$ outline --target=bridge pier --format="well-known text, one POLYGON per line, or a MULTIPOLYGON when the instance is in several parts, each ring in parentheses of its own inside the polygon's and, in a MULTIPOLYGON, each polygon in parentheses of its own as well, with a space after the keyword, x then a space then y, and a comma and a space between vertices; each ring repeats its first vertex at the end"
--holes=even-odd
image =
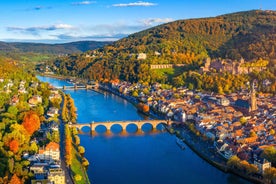
POLYGON ((66 88, 65 84, 63 87, 63 90, 67 89, 66 88))
POLYGON ((96 127, 99 126, 104 126, 106 129, 106 134, 112 134, 111 127, 114 125, 120 125, 122 129, 121 133, 123 134, 127 133, 127 127, 132 124, 136 125, 137 129, 136 132, 138 132, 138 134, 143 132, 142 130, 142 126, 145 124, 151 124, 152 129, 153 131, 157 130, 157 126, 161 123, 167 123, 169 126, 172 122, 171 121, 159 120, 139 120, 137 121, 123 121, 105 122, 95 122, 79 124, 73 124, 69 126, 71 127, 75 127, 80 130, 85 126, 90 127, 90 133, 91 135, 97 133, 96 131, 96 127))

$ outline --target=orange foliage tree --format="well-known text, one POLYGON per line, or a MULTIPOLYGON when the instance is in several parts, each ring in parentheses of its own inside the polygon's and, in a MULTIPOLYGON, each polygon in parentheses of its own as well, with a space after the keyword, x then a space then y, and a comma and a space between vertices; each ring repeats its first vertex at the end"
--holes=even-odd
POLYGON ((11 178, 10 182, 8 183, 11 184, 22 184, 21 179, 20 181, 20 177, 19 179, 18 177, 15 173, 11 178))
POLYGON ((36 112, 30 111, 25 114, 24 119, 22 124, 29 134, 31 135, 40 128, 40 119, 36 112))
POLYGON ((13 140, 9 142, 9 147, 12 152, 15 153, 18 151, 19 147, 19 142, 17 140, 13 139, 13 140))

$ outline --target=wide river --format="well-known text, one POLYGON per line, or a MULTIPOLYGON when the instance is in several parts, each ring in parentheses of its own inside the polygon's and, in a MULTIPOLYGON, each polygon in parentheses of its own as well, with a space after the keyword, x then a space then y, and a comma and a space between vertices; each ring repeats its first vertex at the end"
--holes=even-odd
MULTIPOLYGON (((81 144, 86 150, 85 157, 89 160, 90 164, 87 172, 91 183, 96 184, 231 184, 248 183, 248 182, 234 175, 224 173, 212 166, 202 159, 186 146, 186 150, 182 150, 175 142, 175 136, 162 131, 153 134, 149 132, 140 134, 131 133, 125 137, 118 134, 110 135, 100 134, 92 136, 88 134, 80 134, 81 144)), ((145 119, 142 115, 138 113, 134 106, 126 101, 114 95, 107 93, 100 93, 89 90, 66 90, 65 92, 70 94, 74 99, 78 115, 77 123, 85 123, 95 121, 138 120, 145 119)), ((38 77, 41 81, 48 82, 54 86, 72 85, 65 81, 46 77, 38 77)), ((129 127, 130 133, 133 127, 129 127)), ((145 130, 149 129, 146 125, 145 130)), ((99 132, 103 131, 99 128, 99 132)), ((115 126, 114 131, 117 131, 115 126)))

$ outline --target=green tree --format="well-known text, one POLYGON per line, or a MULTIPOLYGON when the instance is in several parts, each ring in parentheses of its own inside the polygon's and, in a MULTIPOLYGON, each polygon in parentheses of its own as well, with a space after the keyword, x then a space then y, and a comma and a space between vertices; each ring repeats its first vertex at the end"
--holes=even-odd
POLYGON ((16 119, 18 112, 18 110, 16 106, 15 106, 9 106, 8 111, 8 113, 12 114, 16 119))

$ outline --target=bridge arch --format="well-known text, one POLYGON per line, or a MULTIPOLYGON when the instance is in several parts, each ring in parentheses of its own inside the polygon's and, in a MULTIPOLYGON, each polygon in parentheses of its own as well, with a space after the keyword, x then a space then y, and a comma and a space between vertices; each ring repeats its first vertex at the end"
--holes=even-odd
POLYGON ((130 125, 131 126, 135 125, 137 129, 136 130, 136 131, 141 130, 143 131, 143 126, 147 126, 147 124, 150 124, 152 130, 156 130, 159 125, 162 124, 166 124, 168 123, 164 120, 140 120, 136 121, 122 121, 104 122, 98 122, 79 124, 74 124, 69 126, 74 127, 75 127, 80 130, 82 130, 82 128, 87 126, 91 128, 90 129, 91 133, 96 131, 96 128, 100 126, 104 126, 106 129, 106 131, 111 132, 112 127, 119 125, 122 129, 121 131, 127 131, 127 129, 130 125))

